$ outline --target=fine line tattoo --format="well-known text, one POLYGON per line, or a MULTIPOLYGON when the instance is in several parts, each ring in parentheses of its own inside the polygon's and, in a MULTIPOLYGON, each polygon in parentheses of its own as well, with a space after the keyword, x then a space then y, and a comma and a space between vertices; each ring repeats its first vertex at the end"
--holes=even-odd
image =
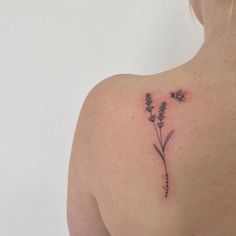
POLYGON ((150 116, 149 116, 148 120, 153 123, 154 128, 157 138, 157 143, 153 144, 153 146, 163 162, 164 166, 165 175, 164 176, 164 185, 162 186, 164 190, 165 195, 164 195, 166 199, 168 197, 169 189, 169 177, 167 167, 166 159, 166 155, 165 151, 168 143, 174 133, 174 130, 169 131, 169 132, 164 139, 163 132, 165 116, 165 112, 167 108, 167 104, 164 100, 160 105, 158 115, 154 114, 153 112, 154 106, 151 104, 153 103, 152 98, 150 93, 146 93, 145 101, 146 107, 146 111, 149 112, 150 116))
POLYGON ((172 98, 180 102, 184 102, 185 100, 185 94, 187 93, 183 92, 181 89, 175 92, 171 92, 170 94, 171 98, 172 98))

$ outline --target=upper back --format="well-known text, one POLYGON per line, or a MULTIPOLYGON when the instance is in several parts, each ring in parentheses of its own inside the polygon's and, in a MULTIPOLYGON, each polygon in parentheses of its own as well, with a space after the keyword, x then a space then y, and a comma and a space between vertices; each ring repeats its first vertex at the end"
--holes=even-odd
POLYGON ((236 236, 236 205, 234 201, 236 197, 236 108, 235 82, 233 77, 222 81, 218 77, 231 76, 226 72, 221 75, 196 68, 189 65, 185 65, 165 73, 149 76, 123 75, 107 80, 100 85, 91 93, 92 103, 86 111, 86 119, 93 119, 87 130, 89 136, 87 140, 91 167, 91 187, 106 227, 112 236, 145 236, 160 235, 165 236, 196 235, 200 236, 221 235, 236 236), (149 119, 152 114, 157 116, 152 116, 153 120, 149 119))

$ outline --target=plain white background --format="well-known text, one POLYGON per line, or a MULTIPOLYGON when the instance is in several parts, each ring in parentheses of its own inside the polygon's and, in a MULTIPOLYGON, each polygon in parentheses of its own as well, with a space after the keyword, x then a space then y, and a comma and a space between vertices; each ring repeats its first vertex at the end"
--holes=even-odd
POLYGON ((0 179, 0 235, 9 236, 64 236, 68 235, 66 216, 67 173, 73 135, 80 108, 85 97, 91 88, 100 81, 112 75, 120 73, 149 74, 160 72, 177 66, 189 60, 197 52, 203 41, 203 33, 202 28, 190 13, 188 0, 52 0, 10 0, 6 1, 0 0, 0 179))

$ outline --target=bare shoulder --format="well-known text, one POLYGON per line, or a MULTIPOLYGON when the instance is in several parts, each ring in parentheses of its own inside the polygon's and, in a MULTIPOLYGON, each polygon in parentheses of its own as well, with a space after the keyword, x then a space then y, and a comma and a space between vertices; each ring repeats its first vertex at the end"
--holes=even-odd
MULTIPOLYGON (((137 81, 137 78, 129 75, 115 75, 101 82, 92 89, 86 98, 79 116, 74 135, 69 169, 68 190, 67 210, 69 227, 71 235, 99 235, 103 236, 109 234, 103 219, 103 213, 99 211, 100 205, 98 202, 97 190, 102 182, 99 176, 99 172, 104 170, 98 168, 106 166, 106 159, 113 149, 117 144, 119 137, 118 129, 122 130, 121 122, 129 105, 129 101, 132 96, 133 87, 130 83, 130 78, 137 81)), ((114 157, 110 156, 111 161, 114 157)), ((100 176, 105 178, 105 175, 100 176)), ((122 144, 120 141, 120 148, 122 144)), ((125 118, 130 119, 130 117, 125 118)))
POLYGON ((104 125, 104 129, 108 128, 113 121, 113 128, 119 124, 122 120, 125 113, 129 111, 132 115, 132 110, 140 101, 140 97, 141 96, 137 97, 138 94, 143 93, 144 90, 143 85, 145 84, 143 76, 138 75, 124 74, 120 74, 111 76, 102 81, 92 88, 85 100, 81 111, 78 123, 82 123, 80 126, 86 129, 86 133, 90 132, 96 135, 100 134, 93 132, 95 127, 100 127, 102 130, 104 125), (94 125, 89 125, 92 123, 94 125))
MULTIPOLYGON (((190 225, 201 218, 199 212, 205 216, 201 219, 214 219, 215 211, 219 216, 225 205, 211 199, 212 194, 221 198, 222 191, 230 199, 235 199, 235 191, 230 190, 234 188, 232 181, 227 181, 227 186, 221 176, 225 176, 229 180, 235 178, 235 146, 234 142, 235 138, 235 121, 231 118, 236 115, 231 106, 224 106, 229 100, 229 93, 225 93, 220 96, 215 96, 216 91, 221 94, 221 85, 204 83, 195 72, 183 70, 182 67, 168 72, 148 76, 134 75, 116 75, 102 81, 91 90, 85 101, 78 120, 72 152, 71 168, 76 174, 70 181, 81 188, 76 189, 71 187, 71 196, 76 195, 78 200, 71 200, 71 210, 75 204, 79 205, 76 213, 81 222, 87 217, 84 224, 84 230, 91 229, 91 225, 95 225, 94 232, 102 231, 101 235, 106 235, 106 228, 113 235, 148 235, 157 235, 173 235, 173 228, 181 228, 179 235, 187 235, 191 233, 184 227, 180 227, 180 222, 190 225), (80 205, 81 197, 86 204, 80 205)), ((235 209, 228 206, 228 219, 233 217, 235 209)), ((207 222, 201 221, 199 225, 204 226, 207 222)))
POLYGON ((124 94, 128 92, 130 93, 135 91, 135 88, 137 88, 143 80, 144 76, 139 75, 127 74, 116 74, 105 79, 100 82, 92 88, 87 97, 84 105, 88 105, 87 101, 91 106, 91 103, 95 102, 99 102, 102 100, 97 100, 98 97, 108 98, 109 102, 111 99, 115 99, 119 97, 122 93, 124 94))
MULTIPOLYGON (((96 108, 98 113, 99 111, 99 115, 104 114, 107 112, 111 112, 110 109, 118 109, 118 106, 123 105, 123 111, 131 109, 133 101, 137 101, 137 95, 143 94, 147 91, 162 91, 168 84, 168 80, 165 78, 170 77, 167 72, 154 75, 147 75, 123 74, 119 74, 111 76, 103 80, 93 87, 87 96, 84 103, 83 108, 81 112, 82 115, 89 112, 90 110, 94 112, 96 108)), ((107 117, 108 119, 112 117, 107 117)))

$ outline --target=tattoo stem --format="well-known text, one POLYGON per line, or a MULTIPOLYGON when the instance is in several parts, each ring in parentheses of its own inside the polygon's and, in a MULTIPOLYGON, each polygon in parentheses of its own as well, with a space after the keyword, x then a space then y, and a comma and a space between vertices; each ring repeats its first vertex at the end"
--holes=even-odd
POLYGON ((165 155, 163 159, 163 160, 165 172, 165 178, 164 176, 165 182, 165 186, 163 186, 163 187, 165 191, 165 197, 167 198, 168 197, 169 187, 169 179, 167 169, 165 158, 165 155))
POLYGON ((155 128, 156 133, 158 138, 159 144, 160 142, 161 150, 162 151, 161 153, 156 144, 154 144, 154 146, 159 155, 160 155, 164 165, 164 169, 165 173, 164 178, 164 184, 163 188, 165 192, 165 196, 166 198, 168 197, 169 187, 169 178, 167 168, 165 157, 165 148, 163 144, 162 133, 162 132, 161 128, 159 128, 159 132, 155 123, 153 123, 155 128), (158 133, 161 132, 160 133, 160 134, 158 133))
MULTIPOLYGON (((162 140, 161 135, 160 136, 157 128, 157 127, 155 123, 153 123, 156 133, 156 134, 158 138, 158 140, 161 146, 162 150, 163 150, 162 140)), ((163 152, 163 154, 164 154, 164 153, 163 152)))
POLYGON ((161 128, 159 128, 160 134, 160 143, 162 148, 163 154, 164 157, 164 148, 163 143, 162 132, 161 128))
MULTIPOLYGON (((155 122, 153 122, 153 123, 156 133, 159 143, 161 147, 161 152, 162 150, 161 154, 160 152, 157 146, 158 145, 154 145, 155 148, 158 153, 161 157, 161 158, 163 161, 165 173, 164 180, 164 186, 162 186, 165 192, 165 198, 169 197, 168 196, 169 188, 169 179, 168 175, 166 162, 165 157, 165 148, 163 142, 162 132, 162 128, 160 126, 159 128, 159 133, 158 130, 157 126, 155 122)), ((151 110, 150 112, 150 116, 153 116, 153 114, 151 110)))

